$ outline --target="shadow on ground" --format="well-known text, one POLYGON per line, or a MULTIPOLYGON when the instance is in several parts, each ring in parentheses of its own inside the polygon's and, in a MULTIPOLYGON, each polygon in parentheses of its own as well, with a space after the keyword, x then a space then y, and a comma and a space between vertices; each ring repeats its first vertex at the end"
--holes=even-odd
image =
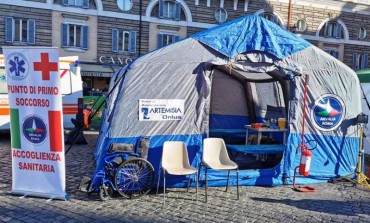
POLYGON ((267 202, 273 204, 282 204, 295 207, 299 209, 331 214, 334 215, 342 215, 340 214, 355 216, 359 214, 363 214, 370 215, 370 209, 363 209, 363 206, 367 206, 370 207, 370 201, 366 201, 358 202, 355 206, 358 206, 358 209, 354 208, 354 202, 355 201, 340 201, 334 200, 312 199, 302 199, 298 200, 290 199, 281 199, 265 198, 251 197, 252 200, 262 202, 267 202), (348 212, 348 208, 352 208, 352 212, 348 212))

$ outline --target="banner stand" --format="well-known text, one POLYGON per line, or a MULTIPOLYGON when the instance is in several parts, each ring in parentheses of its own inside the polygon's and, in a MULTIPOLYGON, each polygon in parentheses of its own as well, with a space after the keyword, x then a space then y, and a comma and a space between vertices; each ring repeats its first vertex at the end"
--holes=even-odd
POLYGON ((54 199, 59 200, 69 201, 70 199, 70 198, 69 194, 66 193, 65 195, 53 194, 47 194, 34 192, 18 190, 13 190, 12 189, 11 194, 16 195, 23 195, 25 197, 35 197, 46 198, 54 200, 54 199))
POLYGON ((33 196, 54 199, 68 200, 68 196, 66 192, 65 177, 65 166, 64 141, 61 78, 61 73, 59 69, 59 49, 56 47, 26 47, 3 47, 9 101, 10 115, 11 145, 12 167, 12 188, 11 193, 27 196, 33 196))

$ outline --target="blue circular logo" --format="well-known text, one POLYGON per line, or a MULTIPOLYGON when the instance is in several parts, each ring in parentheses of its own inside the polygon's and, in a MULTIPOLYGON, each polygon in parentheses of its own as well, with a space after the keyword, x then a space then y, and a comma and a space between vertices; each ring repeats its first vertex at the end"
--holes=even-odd
POLYGON ((42 142, 43 142, 46 137, 46 126, 43 120, 40 118, 36 116, 31 116, 27 118, 26 118, 24 122, 23 123, 23 133, 27 140, 31 142, 31 143, 38 144, 42 142))
POLYGON ((29 66, 28 62, 23 54, 17 53, 12 53, 7 57, 6 66, 6 70, 8 75, 14 80, 23 80, 28 74, 28 70, 29 66))
POLYGON ((344 103, 342 99, 336 95, 332 94, 325 94, 316 100, 312 109, 311 116, 314 126, 319 129, 323 131, 331 131, 337 128, 342 122, 344 118, 345 112, 345 108, 344 103))

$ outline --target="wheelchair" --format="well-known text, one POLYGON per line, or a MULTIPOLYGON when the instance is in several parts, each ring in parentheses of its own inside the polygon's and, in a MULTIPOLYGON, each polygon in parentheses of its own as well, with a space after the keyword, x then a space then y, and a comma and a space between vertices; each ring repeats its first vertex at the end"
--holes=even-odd
POLYGON ((121 196, 125 198, 136 198, 146 194, 151 190, 154 183, 155 174, 154 169, 151 163, 147 161, 147 157, 149 145, 148 144, 149 141, 145 139, 140 139, 136 147, 134 144, 112 143, 104 159, 104 168, 96 174, 96 179, 98 179, 96 186, 89 191, 89 193, 93 192, 97 192, 100 200, 104 201, 108 199, 116 192, 121 196))

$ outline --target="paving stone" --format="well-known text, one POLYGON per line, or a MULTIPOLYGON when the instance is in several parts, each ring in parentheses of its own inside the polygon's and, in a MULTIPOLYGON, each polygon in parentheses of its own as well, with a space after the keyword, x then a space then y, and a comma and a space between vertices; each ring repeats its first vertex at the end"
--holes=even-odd
MULTIPOLYGON (((276 222, 300 222, 304 223, 317 222, 370 222, 370 194, 369 190, 342 183, 335 184, 327 183, 312 185, 317 189, 317 193, 295 193, 290 186, 264 187, 245 186, 240 187, 240 200, 235 199, 236 189, 232 187, 227 193, 224 187, 216 188, 210 188, 207 204, 204 199, 204 188, 199 189, 199 202, 195 202, 195 195, 192 190, 187 194, 183 188, 169 188, 166 194, 166 203, 164 207, 162 194, 157 195, 151 194, 135 199, 125 199, 116 195, 106 202, 99 201, 96 193, 89 195, 75 189, 86 169, 89 176, 94 171, 94 167, 88 167, 94 148, 90 145, 76 145, 66 157, 66 179, 67 191, 71 197, 70 201, 53 200, 48 202, 41 198, 15 196, 10 194, 11 186, 11 163, 10 144, 10 140, 0 141, 0 222, 61 222, 65 223, 84 222, 97 222, 106 223, 117 222, 150 223, 155 222, 159 223, 174 222, 213 222, 217 223, 226 222, 244 223, 249 222, 257 223, 276 222)), ((93 145, 96 140, 96 135, 85 135, 88 141, 93 145)))

